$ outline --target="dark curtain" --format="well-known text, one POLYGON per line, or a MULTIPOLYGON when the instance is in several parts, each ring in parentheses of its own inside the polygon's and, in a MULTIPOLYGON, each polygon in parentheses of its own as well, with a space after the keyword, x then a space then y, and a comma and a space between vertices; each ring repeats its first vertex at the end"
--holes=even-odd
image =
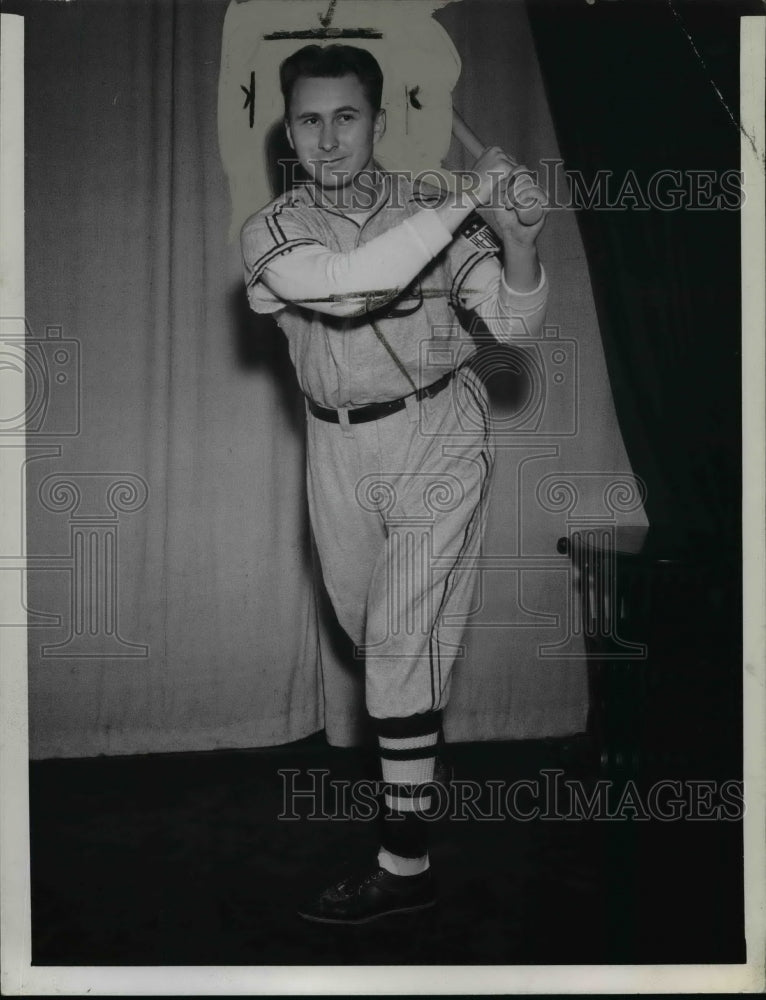
POLYGON ((676 544, 708 545, 710 550, 737 559, 739 550, 741 453, 740 262, 738 187, 727 171, 739 171, 739 16, 764 11, 753 2, 585 2, 581 0, 527 0, 530 21, 567 176, 577 175, 583 192, 578 216, 590 270, 601 333, 617 412, 632 465, 648 486, 646 506, 650 522, 676 544), (668 205, 679 175, 659 175, 660 171, 680 171, 680 194, 699 206, 665 210, 651 204, 653 185, 668 205), (587 206, 589 186, 599 198, 598 171, 607 204, 587 206))

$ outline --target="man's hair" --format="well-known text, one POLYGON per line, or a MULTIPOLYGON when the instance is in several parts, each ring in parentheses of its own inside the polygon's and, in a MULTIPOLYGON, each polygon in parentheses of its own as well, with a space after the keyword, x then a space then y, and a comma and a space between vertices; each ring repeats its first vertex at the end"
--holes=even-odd
POLYGON ((382 101, 383 75, 378 62, 367 50, 347 45, 335 44, 324 47, 314 44, 299 49, 282 62, 280 69, 280 85, 284 100, 285 116, 289 116, 290 102, 295 82, 302 77, 339 78, 352 73, 358 77, 366 97, 375 114, 380 110, 382 101))

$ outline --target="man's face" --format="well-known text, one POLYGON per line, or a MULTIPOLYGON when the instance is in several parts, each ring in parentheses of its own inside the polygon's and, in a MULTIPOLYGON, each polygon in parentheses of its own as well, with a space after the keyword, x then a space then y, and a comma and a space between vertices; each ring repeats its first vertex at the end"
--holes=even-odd
POLYGON ((295 83, 291 96, 289 116, 286 126, 288 139, 302 166, 321 187, 331 189, 346 187, 359 172, 371 166, 374 145, 382 136, 385 130, 385 111, 374 113, 357 76, 350 74, 339 78, 300 77, 295 83))

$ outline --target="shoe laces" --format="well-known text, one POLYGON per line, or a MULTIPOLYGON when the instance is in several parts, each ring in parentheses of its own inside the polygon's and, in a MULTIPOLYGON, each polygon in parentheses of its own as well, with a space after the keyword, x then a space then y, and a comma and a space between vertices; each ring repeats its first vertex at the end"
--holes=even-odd
POLYGON ((339 882, 336 887, 339 891, 353 892, 357 892, 366 886, 371 884, 379 879, 384 870, 380 868, 369 872, 363 876, 357 875, 349 876, 339 882))
POLYGON ((382 867, 367 874, 362 880, 360 884, 360 887, 371 884, 379 879, 384 872, 382 867))

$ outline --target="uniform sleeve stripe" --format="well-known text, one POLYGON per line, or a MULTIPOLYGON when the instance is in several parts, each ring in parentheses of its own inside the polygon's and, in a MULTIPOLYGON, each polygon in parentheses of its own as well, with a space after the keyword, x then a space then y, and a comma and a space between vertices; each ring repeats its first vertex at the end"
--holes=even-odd
POLYGON ((284 211, 284 204, 277 204, 267 213, 263 217, 269 230, 269 232, 275 244, 282 244, 288 241, 278 217, 284 211))
POLYGON ((279 222, 278 216, 284 211, 284 204, 278 204, 275 208, 271 218, 281 237, 281 242, 287 242, 287 238, 279 222))
POLYGON ((320 241, 314 239, 302 238, 283 242, 268 251, 257 260, 252 266, 252 271, 248 281, 248 286, 257 280, 262 272, 272 260, 285 253, 289 253, 294 249, 300 246, 307 245, 321 245, 320 241))
POLYGON ((266 224, 270 235, 275 245, 278 245, 285 242, 284 236, 283 234, 279 235, 275 232, 275 228, 271 216, 267 215, 265 217, 266 224))

